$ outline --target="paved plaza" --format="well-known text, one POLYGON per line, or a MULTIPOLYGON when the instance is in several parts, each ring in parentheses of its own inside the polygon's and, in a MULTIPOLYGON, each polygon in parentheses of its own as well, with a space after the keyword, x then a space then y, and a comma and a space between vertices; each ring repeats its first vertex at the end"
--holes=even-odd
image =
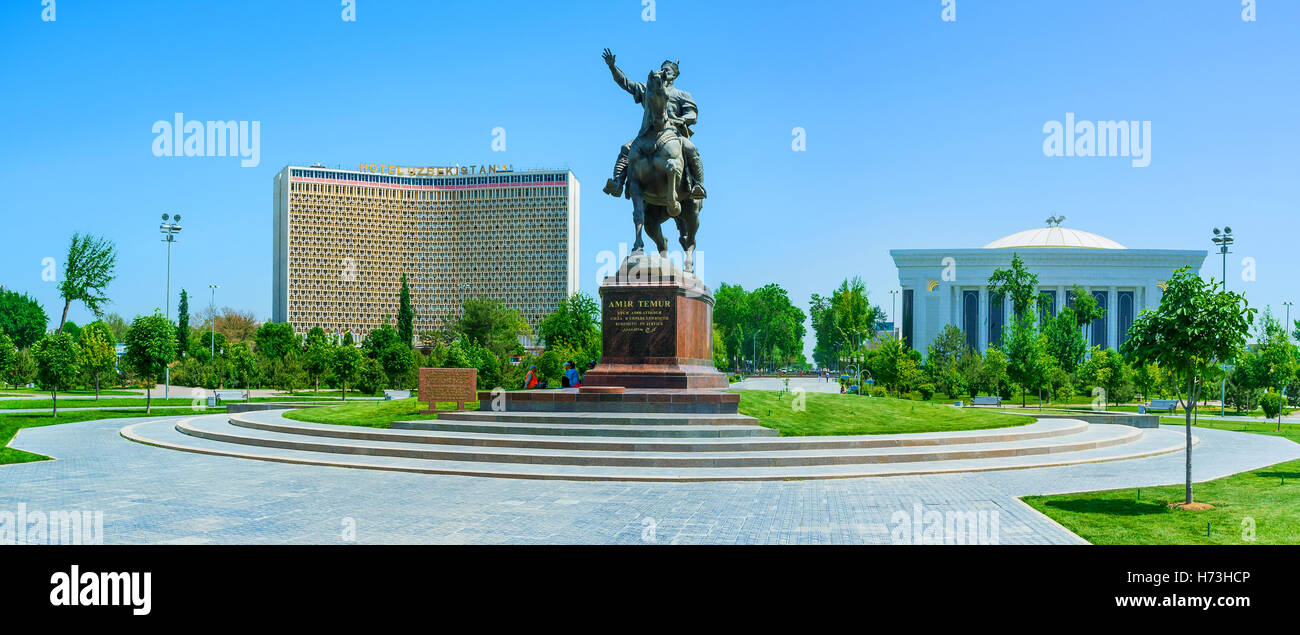
MULTIPOLYGON (((418 474, 278 463, 175 451, 131 442, 119 436, 119 429, 149 418, 84 422, 21 430, 10 446, 51 456, 56 460, 0 466, 0 510, 99 510, 104 512, 104 542, 110 544, 260 543, 651 544, 890 544, 895 512, 913 513, 919 503, 925 511, 998 511, 1001 544, 1076 544, 1082 540, 1017 500, 1022 495, 1181 483, 1183 472, 1182 453, 1104 463, 979 473, 799 481, 660 483, 545 481, 418 474)), ((1199 429, 1200 444, 1195 448, 1195 479, 1204 480, 1300 458, 1300 445, 1275 437, 1199 429)))

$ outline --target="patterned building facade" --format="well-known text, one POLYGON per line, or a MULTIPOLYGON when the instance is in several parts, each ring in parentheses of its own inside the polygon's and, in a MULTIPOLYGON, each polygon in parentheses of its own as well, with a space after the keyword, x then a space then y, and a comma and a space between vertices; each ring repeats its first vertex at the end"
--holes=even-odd
POLYGON ((273 266, 273 322, 290 322, 299 333, 318 326, 330 334, 350 331, 359 338, 397 315, 401 275, 406 274, 416 315, 415 333, 439 328, 444 320, 458 318, 464 298, 492 297, 521 312, 533 327, 578 286, 579 182, 569 170, 506 171, 498 168, 390 169, 394 174, 289 165, 274 177, 273 266))

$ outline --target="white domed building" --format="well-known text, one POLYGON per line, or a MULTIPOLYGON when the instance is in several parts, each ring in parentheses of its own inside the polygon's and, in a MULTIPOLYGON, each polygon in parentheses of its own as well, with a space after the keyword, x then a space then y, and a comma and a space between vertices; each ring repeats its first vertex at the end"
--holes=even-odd
POLYGON ((1164 281, 1179 267, 1189 266, 1198 272, 1208 252, 1200 250, 1133 249, 1095 233, 1058 226, 1061 219, 1053 217, 1046 227, 1024 230, 993 241, 980 248, 946 249, 901 249, 889 251, 898 269, 902 308, 898 327, 906 344, 923 353, 947 324, 956 325, 966 333, 967 344, 982 351, 1001 343, 1003 326, 1010 324, 1010 299, 995 300, 989 293, 987 281, 994 270, 1009 268, 1013 254, 1018 254, 1029 271, 1038 276, 1039 290, 1049 300, 1040 307, 1040 313, 1055 315, 1066 303, 1073 304, 1069 292, 1076 283, 1089 291, 1108 314, 1085 329, 1089 344, 1118 349, 1135 317, 1141 310, 1159 305, 1164 281))

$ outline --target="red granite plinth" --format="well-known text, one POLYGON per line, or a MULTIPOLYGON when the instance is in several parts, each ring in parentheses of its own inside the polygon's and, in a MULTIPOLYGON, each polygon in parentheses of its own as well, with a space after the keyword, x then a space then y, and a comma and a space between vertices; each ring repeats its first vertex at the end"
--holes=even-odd
POLYGON ((607 278, 601 285, 603 355, 600 364, 583 376, 583 386, 620 386, 628 388, 679 389, 725 388, 728 384, 726 376, 713 366, 712 313, 714 298, 698 279, 671 276, 640 279, 617 275, 607 278))

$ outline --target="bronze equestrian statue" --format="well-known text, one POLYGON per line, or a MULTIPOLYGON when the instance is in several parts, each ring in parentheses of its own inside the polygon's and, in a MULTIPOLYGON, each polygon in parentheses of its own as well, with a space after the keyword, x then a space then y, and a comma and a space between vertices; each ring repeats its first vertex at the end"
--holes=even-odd
POLYGON ((622 195, 626 179, 626 196, 633 201, 633 217, 636 233, 632 254, 643 253, 642 228, 649 234, 662 256, 667 256, 667 244, 659 225, 671 217, 677 225, 680 243, 684 251, 684 270, 693 272, 693 255, 700 211, 706 194, 703 185, 703 170, 697 147, 690 141, 691 127, 697 121, 697 107, 690 94, 672 86, 680 68, 677 62, 665 61, 659 70, 650 72, 644 84, 628 80, 615 65, 613 52, 605 48, 603 55, 616 83, 633 96, 635 102, 643 105, 643 120, 636 138, 621 148, 612 178, 607 183, 603 191, 614 196, 622 195))

